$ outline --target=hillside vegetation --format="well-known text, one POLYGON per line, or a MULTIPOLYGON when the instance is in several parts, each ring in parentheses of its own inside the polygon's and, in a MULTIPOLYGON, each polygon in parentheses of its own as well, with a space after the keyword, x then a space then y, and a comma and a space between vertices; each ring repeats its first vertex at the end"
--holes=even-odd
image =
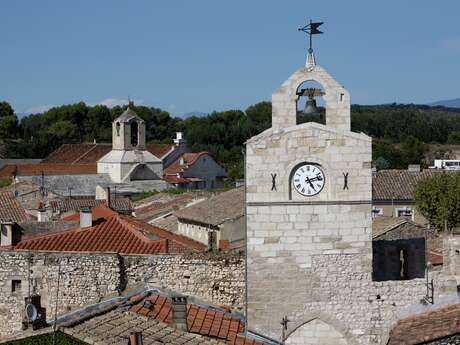
MULTIPOLYGON (((428 150, 427 144, 460 144, 460 109, 419 105, 408 105, 393 104, 373 106, 352 105, 352 130, 365 133, 373 137, 373 162, 379 168, 405 168, 409 164, 419 163, 426 164, 425 155, 428 150)), ((125 110, 127 106, 110 108, 101 105, 89 106, 82 102, 53 108, 42 114, 32 114, 23 118, 19 122, 12 107, 6 102, 0 102, 0 132, 2 155, 9 158, 37 158, 44 157, 64 143, 93 142, 111 142, 111 122, 125 110)), ((243 145, 246 140, 271 126, 271 102, 260 102, 249 107, 245 110, 231 110, 213 113, 203 117, 191 117, 184 119, 173 117, 167 112, 156 107, 135 106, 134 110, 145 120, 147 125, 146 138, 147 142, 171 143, 176 131, 184 131, 191 151, 208 151, 224 164, 233 179, 242 176, 242 153, 243 145)), ((298 123, 309 121, 324 122, 324 109, 317 116, 298 116, 298 123)))

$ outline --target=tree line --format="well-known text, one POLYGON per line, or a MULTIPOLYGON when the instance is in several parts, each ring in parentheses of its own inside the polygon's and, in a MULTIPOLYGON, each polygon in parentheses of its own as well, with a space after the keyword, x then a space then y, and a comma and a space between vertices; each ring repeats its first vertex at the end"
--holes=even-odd
MULTIPOLYGON (((460 109, 417 105, 390 104, 375 106, 352 105, 351 122, 353 131, 365 133, 373 137, 373 162, 379 168, 406 168, 407 164, 422 163, 428 143, 453 144, 460 144, 460 109)), ((44 158, 63 143, 96 142, 111 142, 111 122, 125 110, 127 106, 118 106, 111 108, 101 105, 89 106, 83 102, 55 107, 41 114, 32 114, 24 117, 19 121, 12 107, 6 102, 0 102, 0 156, 11 158, 44 158)), ((138 105, 133 107, 136 113, 146 121, 146 140, 150 143, 171 143, 176 131, 184 132, 191 151, 208 151, 227 168, 231 177, 237 178, 242 176, 242 149, 246 140, 271 126, 271 102, 261 102, 250 106, 245 111, 239 110, 215 111, 204 117, 192 117, 184 119, 176 117, 159 108, 138 105)), ((325 123, 324 109, 320 109, 317 115, 298 115, 298 123, 313 121, 325 123)))

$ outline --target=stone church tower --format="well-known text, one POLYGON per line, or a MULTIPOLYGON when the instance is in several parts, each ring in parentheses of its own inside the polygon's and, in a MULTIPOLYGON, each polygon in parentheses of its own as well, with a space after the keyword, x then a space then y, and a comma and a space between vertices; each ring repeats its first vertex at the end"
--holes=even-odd
MULTIPOLYGON (((248 273, 248 325, 250 329, 270 336, 287 344, 351 344, 366 343, 373 335, 367 334, 359 342, 355 333, 356 321, 353 307, 362 314, 369 303, 361 295, 362 301, 356 304, 353 295, 361 292, 362 285, 353 290, 355 279, 371 285, 372 248, 371 235, 371 138, 364 134, 350 131, 350 93, 321 67, 317 65, 310 50, 306 66, 296 71, 272 95, 272 127, 249 140, 246 145, 248 273), (297 100, 302 93, 301 86, 305 81, 314 81, 320 84, 326 111, 326 124, 312 123, 296 124, 297 100), (287 317, 286 327, 279 324, 287 317)), ((362 322, 370 323, 367 315, 362 322)))
POLYGON ((97 173, 108 173, 113 182, 118 183, 140 180, 157 180, 161 178, 163 174, 162 161, 146 150, 145 137, 145 122, 131 108, 133 104, 131 101, 128 108, 117 118, 112 122, 112 150, 97 162, 97 173))

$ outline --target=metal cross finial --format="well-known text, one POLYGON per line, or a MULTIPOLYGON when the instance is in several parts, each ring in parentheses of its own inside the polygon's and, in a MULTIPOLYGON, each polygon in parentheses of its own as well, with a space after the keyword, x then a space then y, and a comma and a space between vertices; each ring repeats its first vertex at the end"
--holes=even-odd
POLYGON ((309 53, 311 53, 313 52, 312 43, 312 36, 316 34, 323 34, 323 32, 318 29, 323 23, 324 22, 312 22, 312 20, 310 20, 310 23, 298 29, 298 31, 301 31, 307 33, 309 36, 309 53))

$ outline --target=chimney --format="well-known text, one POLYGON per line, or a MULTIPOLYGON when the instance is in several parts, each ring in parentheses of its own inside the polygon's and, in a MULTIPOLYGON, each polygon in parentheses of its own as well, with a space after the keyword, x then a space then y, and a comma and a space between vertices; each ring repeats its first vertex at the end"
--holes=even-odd
POLYGON ((176 132, 176 138, 173 140, 175 145, 178 146, 186 141, 185 140, 183 137, 183 132, 176 132))
POLYGON ((13 229, 14 224, 11 222, 8 222, 0 224, 1 229, 0 244, 2 246, 10 246, 14 245, 16 241, 15 242, 16 239, 14 235, 14 227, 13 229))
POLYGON ((38 210, 37 217, 38 222, 45 222, 49 220, 48 217, 48 215, 45 208, 44 207, 40 207, 38 210))
POLYGON ((185 161, 183 156, 182 156, 179 161, 179 162, 181 166, 185 165, 185 161))
POLYGON ((179 294, 175 294, 171 296, 172 300, 172 321, 175 327, 180 330, 187 332, 188 331, 187 324, 187 297, 179 294))
POLYGON ((106 203, 107 207, 111 208, 111 202, 110 187, 106 187, 105 189, 106 195, 106 203))
POLYGON ((419 172, 421 171, 421 167, 420 164, 409 164, 408 167, 408 171, 411 172, 419 172))
POLYGON ((80 213, 80 228, 84 228, 91 227, 92 225, 92 211, 89 207, 87 208, 81 208, 80 213))
POLYGON ((143 345, 142 332, 131 332, 130 334, 129 341, 128 345, 143 345))

